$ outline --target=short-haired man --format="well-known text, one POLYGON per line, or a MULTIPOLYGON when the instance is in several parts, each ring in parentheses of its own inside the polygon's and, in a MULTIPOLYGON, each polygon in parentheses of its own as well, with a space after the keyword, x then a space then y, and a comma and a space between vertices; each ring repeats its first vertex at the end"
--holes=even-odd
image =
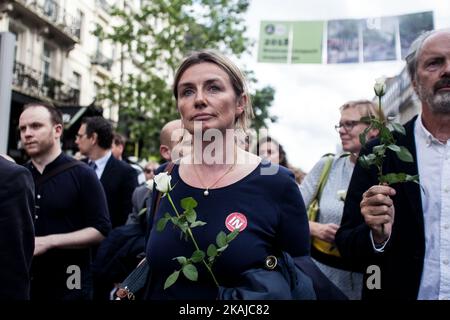
POLYGON ((111 221, 113 228, 125 224, 128 214, 131 212, 132 206, 131 200, 133 192, 137 185, 137 176, 135 170, 129 165, 123 161, 117 160, 112 154, 111 149, 113 138, 113 129, 111 123, 102 117, 96 116, 97 117, 84 118, 78 132, 76 142, 81 153, 88 157, 88 163, 95 171, 104 188, 108 204, 111 221))
MULTIPOLYGON (((405 172, 410 175, 420 174, 420 185, 410 182, 388 186, 378 185, 376 170, 365 170, 357 163, 352 177, 347 195, 341 227, 336 234, 336 242, 343 257, 348 259, 355 267, 359 267, 373 275, 364 289, 363 298, 401 299, 450 299, 450 43, 450 30, 436 30, 422 35, 413 44, 407 59, 408 71, 414 88, 422 104, 422 113, 406 124, 406 135, 395 134, 398 145, 407 147, 414 157, 414 163, 407 163, 398 159, 395 153, 388 150, 383 163, 383 174, 405 172), (367 269, 371 264, 378 268, 367 269)), ((368 152, 380 142, 377 140, 368 146, 368 152)))
POLYGON ((31 171, 35 185, 35 235, 35 245, 32 269, 31 299, 59 300, 92 299, 92 294, 90 266, 91 260, 91 248, 101 242, 111 229, 104 192, 93 171, 84 164, 62 153, 60 140, 63 130, 62 114, 55 107, 42 103, 33 103, 25 106, 19 120, 19 127, 22 145, 32 160, 25 166, 31 171))

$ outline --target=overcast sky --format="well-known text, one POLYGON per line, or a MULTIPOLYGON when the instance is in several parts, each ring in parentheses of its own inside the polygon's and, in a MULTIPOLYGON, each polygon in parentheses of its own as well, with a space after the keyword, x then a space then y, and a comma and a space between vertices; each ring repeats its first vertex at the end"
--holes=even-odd
POLYGON ((373 97, 373 86, 375 79, 383 75, 393 76, 399 73, 404 65, 404 61, 376 62, 361 64, 337 64, 333 65, 319 64, 288 64, 257 63, 257 55, 260 20, 321 20, 362 18, 398 15, 428 11, 433 11, 435 28, 450 27, 450 1, 446 0, 294 0, 252 0, 247 17, 249 37, 256 41, 252 56, 244 60, 247 67, 254 71, 260 85, 271 85, 277 90, 271 113, 279 117, 278 123, 269 126, 269 133, 284 146, 290 163, 306 171, 310 170, 324 153, 335 152, 340 140, 333 126, 339 122, 339 106, 349 100, 373 97))

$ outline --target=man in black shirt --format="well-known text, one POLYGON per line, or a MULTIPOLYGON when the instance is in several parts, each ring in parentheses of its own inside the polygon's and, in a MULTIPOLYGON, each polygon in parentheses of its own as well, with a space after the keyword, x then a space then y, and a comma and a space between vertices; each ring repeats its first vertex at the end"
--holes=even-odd
POLYGON ((60 299, 64 300, 87 299, 92 298, 91 271, 90 273, 91 248, 101 242, 111 229, 105 194, 95 174, 88 166, 69 157, 62 153, 60 143, 63 127, 61 113, 54 107, 41 103, 26 105, 19 119, 19 126, 22 143, 31 160, 26 166, 32 173, 36 186, 35 239, 35 248, 32 268, 31 299, 60 299))

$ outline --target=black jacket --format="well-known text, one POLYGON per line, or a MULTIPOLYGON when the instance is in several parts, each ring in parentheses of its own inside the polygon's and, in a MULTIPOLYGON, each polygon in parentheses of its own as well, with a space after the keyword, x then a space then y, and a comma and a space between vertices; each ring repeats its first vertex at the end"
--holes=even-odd
POLYGON ((0 300, 9 299, 29 299, 30 281, 30 270, 34 249, 34 230, 33 225, 34 203, 34 183, 31 175, 27 169, 12 163, 0 156, 0 300))
POLYGON ((132 195, 134 190, 138 185, 136 172, 130 165, 123 161, 118 160, 111 156, 108 160, 100 180, 103 186, 106 195, 112 226, 114 228, 121 225, 124 225, 127 219, 128 215, 132 210, 132 195))
MULTIPOLYGON (((369 235, 370 229, 365 223, 360 211, 360 203, 363 193, 373 185, 379 184, 375 169, 367 170, 356 164, 348 190, 341 226, 336 235, 336 241, 341 255, 351 263, 355 269, 359 269, 365 273, 369 265, 378 265, 381 270, 381 289, 375 289, 369 290, 365 285, 363 291, 363 298, 400 299, 417 299, 423 267, 425 248, 424 225, 420 189, 419 184, 411 182, 390 185, 396 190, 396 194, 393 198, 395 209, 395 215, 391 237, 383 253, 375 253, 369 235)), ((407 163, 400 160, 393 151, 388 150, 383 163, 383 174, 403 172, 415 176, 418 172, 414 132, 415 118, 405 125, 406 135, 394 133, 398 145, 406 147, 414 157, 414 163, 407 163)), ((380 141, 376 140, 370 144, 361 154, 367 154, 380 141)))

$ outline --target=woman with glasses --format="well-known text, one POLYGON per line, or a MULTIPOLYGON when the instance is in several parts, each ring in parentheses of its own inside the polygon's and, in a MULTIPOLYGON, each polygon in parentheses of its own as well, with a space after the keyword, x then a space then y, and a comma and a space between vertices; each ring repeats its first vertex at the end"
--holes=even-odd
MULTIPOLYGON (((339 123, 335 127, 340 136, 343 152, 337 155, 324 157, 315 165, 302 182, 300 188, 306 207, 317 197, 321 175, 324 184, 319 200, 319 212, 315 220, 309 222, 312 239, 311 254, 318 266, 328 277, 336 285, 351 299, 360 299, 362 290, 362 274, 348 271, 349 267, 341 258, 334 244, 335 235, 341 220, 346 193, 357 158, 362 146, 358 137, 369 125, 367 121, 361 121, 365 117, 375 117, 379 118, 378 109, 371 101, 363 100, 346 102, 340 109, 341 115, 339 123), (324 178, 326 169, 329 165, 328 177, 324 178)), ((367 133, 367 140, 374 138, 378 135, 378 130, 371 129, 367 133)))

